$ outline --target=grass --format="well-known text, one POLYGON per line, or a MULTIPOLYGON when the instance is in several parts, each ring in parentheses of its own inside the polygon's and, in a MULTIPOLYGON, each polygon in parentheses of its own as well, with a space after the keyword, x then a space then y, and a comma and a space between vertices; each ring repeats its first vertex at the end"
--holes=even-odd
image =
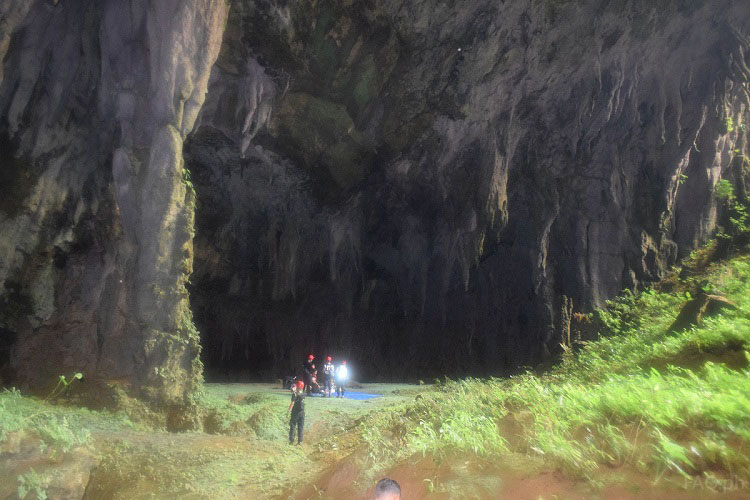
POLYGON ((93 453, 95 443, 94 435, 98 433, 121 433, 143 428, 140 424, 133 423, 124 413, 98 412, 75 406, 51 405, 48 400, 22 395, 16 388, 0 391, 0 455, 4 460, 4 466, 0 468, 0 496, 16 495, 20 498, 47 498, 47 490, 56 475, 54 470, 57 466, 76 461, 93 453), (20 460, 14 460, 13 456, 20 456, 20 460))
POLYGON ((250 433, 260 438, 270 440, 282 440, 284 436, 285 419, 277 398, 272 395, 260 393, 237 395, 232 399, 216 391, 207 390, 205 386, 197 398, 198 405, 207 413, 203 420, 205 431, 214 434, 245 435, 250 433))
POLYGON ((331 460, 346 450, 342 438, 356 426, 358 420, 389 405, 411 399, 412 395, 392 394, 399 390, 406 390, 407 386, 367 386, 367 392, 384 392, 392 396, 368 401, 309 398, 306 402, 306 444, 302 447, 287 445, 289 392, 270 384, 206 384, 195 400, 203 411, 205 430, 215 435, 208 435, 204 432, 188 432, 175 435, 164 432, 145 432, 100 446, 106 452, 89 489, 96 496, 110 498, 128 498, 152 495, 157 499, 176 495, 186 498, 276 498, 299 487, 301 478, 307 479, 321 473, 331 460))
POLYGON ((193 433, 175 437, 168 435, 153 435, 135 436, 110 448, 94 474, 89 489, 94 498, 126 498, 152 496, 156 498, 164 498, 176 495, 181 498, 236 498, 240 491, 254 490, 258 495, 271 495, 290 485, 295 479, 283 472, 311 465, 303 450, 286 445, 283 441, 262 441, 251 438, 230 438, 193 433), (277 480, 270 482, 266 479, 271 475, 277 480))
POLYGON ((409 385, 369 385, 363 390, 387 395, 382 398, 367 400, 308 398, 306 405, 306 446, 300 447, 287 445, 289 392, 270 384, 206 384, 193 398, 204 429, 174 434, 165 431, 167 417, 158 418, 118 396, 113 401, 130 412, 95 411, 73 405, 27 396, 14 389, 0 392, 0 452, 18 453, 17 446, 20 441, 40 450, 18 464, 32 463, 34 467, 19 466, 0 473, 0 497, 15 490, 42 498, 49 487, 55 468, 82 447, 97 456, 98 465, 92 474, 87 494, 100 498, 170 497, 197 498, 276 497, 299 486, 301 476, 293 471, 305 471, 305 479, 318 474, 333 460, 348 449, 342 441, 369 414, 411 399, 419 389, 409 385))
POLYGON ((131 421, 124 413, 99 412, 75 406, 54 406, 41 399, 23 395, 16 388, 0 391, 0 447, 13 435, 24 437, 35 437, 40 440, 41 446, 48 447, 53 451, 66 452, 77 446, 89 446, 91 442, 91 433, 98 431, 110 432, 125 429, 138 429, 143 427, 131 421))
POLYGON ((709 268, 705 273, 706 286, 732 300, 738 307, 706 319, 702 324, 677 333, 669 330, 693 282, 682 282, 669 293, 650 289, 638 294, 625 294, 595 314, 604 326, 597 341, 585 343, 577 352, 569 351, 560 365, 545 374, 528 373, 510 379, 464 380, 444 383, 394 412, 373 417, 362 423, 361 438, 368 452, 362 469, 380 471, 415 454, 438 456, 459 453, 488 458, 507 457, 514 452, 539 457, 567 472, 569 476, 594 480, 603 467, 629 467, 653 479, 737 478, 747 485, 750 478, 750 357, 750 258, 743 256, 709 268))

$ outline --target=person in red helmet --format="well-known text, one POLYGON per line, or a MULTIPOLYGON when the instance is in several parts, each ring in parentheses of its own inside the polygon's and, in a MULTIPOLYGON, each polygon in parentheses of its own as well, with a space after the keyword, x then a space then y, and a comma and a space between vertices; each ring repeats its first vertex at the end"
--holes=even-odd
POLYGON ((323 367, 325 394, 328 397, 330 397, 334 391, 335 384, 334 383, 334 367, 331 356, 326 357, 326 362, 323 367))
POLYGON ((348 379, 348 372, 347 363, 345 359, 337 368, 336 373, 337 397, 344 398, 344 388, 345 384, 348 379))
POLYGON ((305 386, 304 382, 299 380, 292 389, 292 393, 291 402, 288 411, 288 415, 290 415, 290 422, 289 443, 294 445, 295 427, 297 431, 297 444, 300 446, 303 440, 304 424, 304 412, 305 386))
POLYGON ((310 354, 307 359, 303 364, 303 379, 306 386, 309 395, 312 383, 312 378, 315 371, 314 359, 314 355, 310 354))

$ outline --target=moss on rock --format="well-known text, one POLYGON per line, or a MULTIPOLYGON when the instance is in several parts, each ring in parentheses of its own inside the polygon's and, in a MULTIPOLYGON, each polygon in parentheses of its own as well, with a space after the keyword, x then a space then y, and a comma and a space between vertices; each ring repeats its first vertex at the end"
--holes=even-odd
POLYGON ((301 92, 288 94, 281 102, 271 125, 271 133, 287 147, 289 153, 299 158, 305 166, 314 172, 317 168, 323 168, 340 189, 347 189, 364 177, 370 154, 364 143, 361 133, 355 129, 355 125, 344 105, 301 92))

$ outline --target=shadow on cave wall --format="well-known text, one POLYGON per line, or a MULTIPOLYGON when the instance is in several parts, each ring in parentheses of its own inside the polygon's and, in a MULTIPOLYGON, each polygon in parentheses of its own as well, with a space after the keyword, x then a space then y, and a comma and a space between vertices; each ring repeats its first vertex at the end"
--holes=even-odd
POLYGON ((399 379, 486 371, 493 358, 482 359, 486 348, 480 338, 466 339, 463 330, 467 314, 476 314, 465 292, 463 271, 457 264, 448 278, 450 290, 443 296, 445 274, 442 261, 427 262, 420 276, 412 275, 396 251, 382 241, 409 247, 427 261, 428 243, 407 231, 414 231, 416 206, 429 221, 441 207, 427 195, 412 199, 376 201, 390 186, 372 193, 362 192, 344 201, 317 198, 314 179, 287 160, 261 147, 253 148, 246 159, 236 156, 236 145, 214 129, 203 127, 185 144, 186 162, 197 192, 195 266, 190 289, 195 321, 202 335, 203 357, 207 379, 268 379, 296 372, 309 352, 349 359, 363 378, 399 379), (422 298, 411 295, 413 287, 424 291, 422 298), (434 282, 418 284, 431 276, 434 282))
POLYGON ((744 133, 725 125, 746 119, 746 96, 749 17, 739 3, 716 1, 686 10, 684 1, 666 2, 653 9, 640 0, 612 3, 471 2, 435 10, 416 0, 396 8, 387 0, 354 7, 344 2, 299 3, 280 11, 270 2, 234 3, 198 127, 185 146, 185 158, 198 194, 191 301, 201 335, 207 378, 272 378, 296 371, 307 353, 349 358, 366 378, 427 378, 438 375, 501 374, 554 357, 559 350, 564 309, 591 310, 623 289, 645 287, 712 233, 717 216, 712 191, 735 148, 745 148, 744 133))
MULTIPOLYGON (((545 324, 547 306, 527 278, 535 272, 526 247, 512 244, 525 234, 533 235, 533 229, 522 216, 500 234, 497 242, 487 241, 482 260, 470 262, 472 253, 459 247, 467 242, 444 230, 445 219, 460 219, 437 191, 391 182, 375 170, 359 188, 341 202, 316 197, 315 179, 290 161, 258 145, 241 158, 236 154, 236 144, 213 127, 202 127, 186 142, 185 157, 197 194, 195 253, 195 268, 190 289, 195 321, 201 333, 205 371, 207 380, 267 380, 297 372, 308 353, 351 360, 363 380, 428 379, 443 375, 504 375, 545 359, 544 345, 551 340, 553 325, 545 324)), ((469 149, 461 159, 468 164, 483 160, 469 149)))

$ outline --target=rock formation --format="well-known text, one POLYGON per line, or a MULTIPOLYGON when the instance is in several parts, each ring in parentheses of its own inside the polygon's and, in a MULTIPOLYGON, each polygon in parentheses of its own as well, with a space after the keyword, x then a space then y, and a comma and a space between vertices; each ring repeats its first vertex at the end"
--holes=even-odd
POLYGON ((710 235, 717 217, 711 189, 746 139, 748 9, 739 2, 491 2, 365 2, 240 2, 233 4, 221 54, 213 71, 206 104, 186 150, 199 198, 192 297, 209 364, 293 369, 308 349, 330 350, 397 377, 409 373, 493 373, 546 358, 559 345, 563 304, 571 298, 577 310, 590 310, 623 289, 658 280, 663 271, 710 235))
POLYGON ((0 90, 2 165, 2 205, 0 209, 0 280, 3 284, 0 330, 10 377, 22 384, 41 386, 70 371, 83 371, 88 378, 123 379, 144 390, 145 396, 178 404, 200 378, 199 339, 192 324, 185 282, 192 268, 193 194, 183 180, 182 143, 192 128, 204 98, 210 70, 218 54, 227 13, 225 0, 56 2, 38 1, 31 2, 5 1, 0 7, 3 70, 0 90))
POLYGON ((188 286, 207 366, 268 375, 293 370, 309 349, 352 358, 364 375, 390 376, 499 373, 553 356, 571 311, 588 311, 623 289, 646 285, 711 235, 718 217, 713 187, 738 156, 746 152, 750 70, 750 13, 745 0, 490 0, 429 2, 424 0, 235 0, 169 0, 21 2, 0 1, 0 50, 4 54, 0 90, 0 199, 0 361, 9 377, 32 383, 69 369, 84 370, 92 377, 128 379, 154 396, 174 400, 199 377, 198 347, 185 290, 195 246, 195 269, 188 286))

